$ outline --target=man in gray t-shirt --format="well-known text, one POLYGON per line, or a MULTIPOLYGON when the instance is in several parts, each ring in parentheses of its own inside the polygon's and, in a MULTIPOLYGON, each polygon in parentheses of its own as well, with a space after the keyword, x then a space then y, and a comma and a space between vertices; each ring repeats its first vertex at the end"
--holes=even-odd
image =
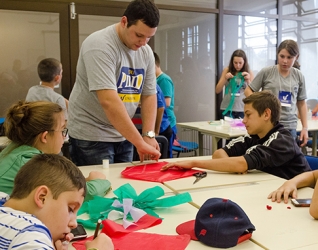
POLYGON ((110 26, 96 32, 87 37, 82 45, 77 65, 76 81, 70 96, 69 107, 69 121, 68 125, 70 138, 70 156, 77 166, 101 164, 103 159, 109 159, 110 163, 132 161, 133 151, 133 145, 135 146, 142 162, 146 155, 155 160, 160 157, 159 146, 153 135, 156 116, 156 83, 154 59, 152 49, 146 44, 155 33, 159 22, 159 11, 151 0, 134 0, 128 6, 119 23, 110 26), (143 124, 142 137, 131 120, 138 106, 141 101, 143 124))

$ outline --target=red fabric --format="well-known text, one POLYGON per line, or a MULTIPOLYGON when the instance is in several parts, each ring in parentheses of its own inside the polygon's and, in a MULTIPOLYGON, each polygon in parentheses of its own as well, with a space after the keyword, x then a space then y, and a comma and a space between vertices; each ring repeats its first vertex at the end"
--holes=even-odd
POLYGON ((171 168, 162 172, 161 169, 164 165, 168 164, 168 162, 158 162, 156 163, 146 164, 135 166, 126 167, 126 169, 121 172, 122 176, 126 178, 141 180, 164 183, 163 182, 186 177, 191 176, 192 176, 196 173, 202 172, 203 171, 190 169, 191 170, 184 170, 177 168, 171 168))
POLYGON ((130 226, 126 229, 120 224, 108 219, 102 221, 103 227, 102 232, 111 237, 124 233, 130 233, 130 232, 148 228, 162 223, 162 219, 146 214, 138 220, 135 224, 130 226))
POLYGON ((132 118, 133 125, 134 124, 142 124, 142 119, 140 118, 132 118))
MULTIPOLYGON (((161 250, 184 250, 190 242, 190 235, 164 235, 147 233, 133 232, 126 234, 122 234, 121 236, 111 237, 114 245, 114 250, 138 250, 142 249, 161 250)), ((92 241, 93 237, 92 235, 91 237, 72 243, 73 247, 78 250, 86 250, 85 243, 88 240, 92 241)))

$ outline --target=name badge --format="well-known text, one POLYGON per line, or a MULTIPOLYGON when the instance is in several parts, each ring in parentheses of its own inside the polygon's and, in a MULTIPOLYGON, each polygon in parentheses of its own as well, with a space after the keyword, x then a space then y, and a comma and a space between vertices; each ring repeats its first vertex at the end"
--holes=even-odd
POLYGON ((279 94, 279 99, 281 103, 281 106, 287 107, 291 107, 291 96, 292 96, 291 92, 285 91, 280 91, 279 94))

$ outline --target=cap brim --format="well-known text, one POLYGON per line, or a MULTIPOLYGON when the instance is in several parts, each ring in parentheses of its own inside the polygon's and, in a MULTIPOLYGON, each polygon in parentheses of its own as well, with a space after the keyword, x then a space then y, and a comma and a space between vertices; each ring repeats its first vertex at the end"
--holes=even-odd
POLYGON ((195 220, 190 220, 192 221, 185 222, 181 224, 176 227, 176 232, 180 235, 188 234, 191 238, 191 240, 198 240, 195 234, 194 229, 195 224, 195 220))

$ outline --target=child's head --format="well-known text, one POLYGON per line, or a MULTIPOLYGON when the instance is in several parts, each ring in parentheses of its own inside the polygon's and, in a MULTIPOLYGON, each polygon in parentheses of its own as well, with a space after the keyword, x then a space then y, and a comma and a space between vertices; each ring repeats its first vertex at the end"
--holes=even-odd
POLYGON ((86 183, 85 178, 79 168, 66 158, 62 156, 51 154, 41 154, 35 156, 23 166, 17 174, 14 181, 14 188, 9 200, 15 200, 21 203, 20 207, 26 206, 24 211, 33 214, 47 226, 52 235, 54 242, 65 237, 65 234, 69 233, 71 228, 77 227, 76 216, 78 210, 82 204, 86 193, 86 183))
POLYGON ((278 99, 272 92, 268 91, 262 91, 258 92, 255 92, 251 95, 243 99, 244 104, 251 104, 253 108, 257 111, 258 115, 261 116, 265 111, 267 109, 271 110, 271 118, 270 120, 272 124, 276 124, 279 121, 280 117, 281 105, 279 100, 278 99))
POLYGON ((10 107, 7 113, 6 118, 4 123, 5 135, 11 140, 19 146, 24 145, 32 146, 37 148, 45 153, 59 153, 64 142, 66 129, 66 123, 64 113, 62 109, 58 104, 44 101, 32 102, 19 101, 19 102, 10 107))
POLYGON ((240 49, 236 49, 232 54, 229 65, 229 72, 234 75, 238 72, 249 72, 249 66, 248 62, 247 57, 244 51, 240 49))
POLYGON ((155 60, 155 65, 158 67, 160 67, 160 59, 157 53, 155 52, 153 52, 155 60))
POLYGON ((38 65, 38 73, 39 77, 42 82, 49 82, 47 83, 55 82, 55 84, 59 84, 61 82, 62 76, 62 64, 57 59, 51 58, 48 58, 41 60, 38 65))
POLYGON ((284 41, 280 43, 279 47, 277 49, 278 64, 282 66, 283 66, 284 63, 289 68, 294 67, 298 69, 300 69, 300 65, 298 62, 299 52, 299 48, 297 43, 293 40, 287 39, 289 40, 284 40, 284 41), (285 63, 282 61, 285 60, 285 63))

